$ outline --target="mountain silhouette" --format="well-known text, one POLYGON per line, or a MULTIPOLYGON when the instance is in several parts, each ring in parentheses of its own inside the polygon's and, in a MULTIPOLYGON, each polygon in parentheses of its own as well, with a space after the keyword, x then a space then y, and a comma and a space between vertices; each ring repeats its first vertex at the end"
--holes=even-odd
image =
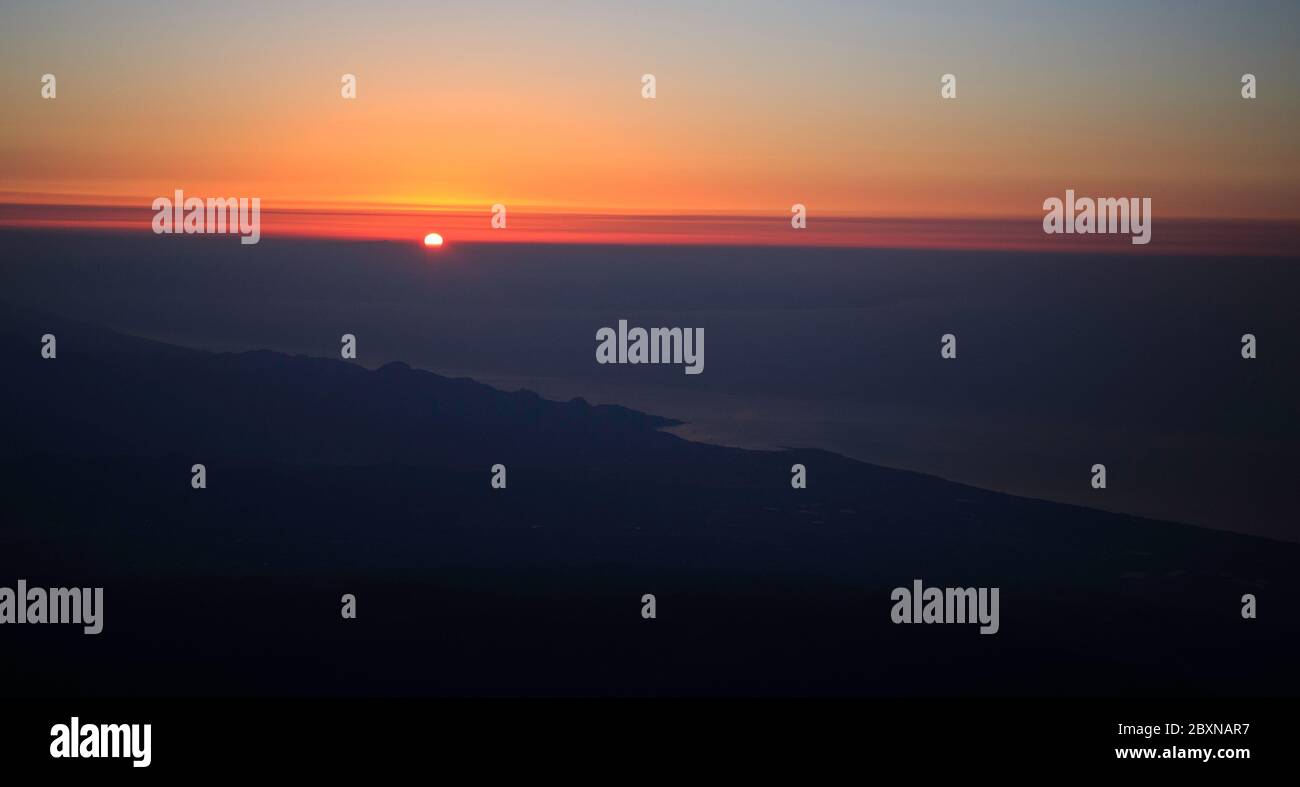
POLYGON ((33 676, 14 693, 45 693, 54 680, 69 694, 817 694, 1296 694, 1300 685, 1289 660, 1300 639, 1294 580, 1300 545, 1004 495, 810 450, 751 451, 691 442, 661 430, 677 421, 616 406, 552 401, 390 363, 372 371, 352 362, 267 352, 210 353, 122 335, 107 328, 0 305, 0 355, 4 360, 0 456, 7 524, 0 535, 0 581, 105 587, 106 631, 94 639, 56 627, 5 627, 5 655, 33 676), (1001 631, 985 638, 972 625, 892 625, 890 591, 920 578, 929 586, 1001 588, 1001 631), (338 601, 345 592, 358 597, 358 619, 341 620, 338 601), (1248 592, 1259 598, 1259 619, 1243 620, 1240 598, 1248 592), (791 488, 791 465, 807 466, 808 488, 791 488), (57 358, 41 357, 41 335, 57 336, 57 358), (506 466, 507 488, 491 488, 491 466, 506 466), (207 489, 191 488, 193 464, 206 467, 207 489), (657 618, 641 618, 641 597, 657 598, 657 618))

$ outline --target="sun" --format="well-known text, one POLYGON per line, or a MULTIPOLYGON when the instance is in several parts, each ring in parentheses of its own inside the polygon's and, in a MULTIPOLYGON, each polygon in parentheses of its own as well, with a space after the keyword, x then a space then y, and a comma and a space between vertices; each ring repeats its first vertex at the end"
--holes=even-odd
POLYGON ((429 233, 424 238, 423 244, 427 247, 441 247, 444 243, 443 237, 437 233, 429 233))

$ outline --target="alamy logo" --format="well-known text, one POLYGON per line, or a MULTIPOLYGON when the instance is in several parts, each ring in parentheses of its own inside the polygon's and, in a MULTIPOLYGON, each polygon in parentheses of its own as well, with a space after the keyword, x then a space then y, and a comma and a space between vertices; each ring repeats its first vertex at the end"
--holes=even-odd
POLYGON ((45 623, 82 625, 84 634, 97 635, 103 630, 103 588, 52 588, 28 587, 25 580, 19 578, 16 589, 0 587, 0 624, 28 624, 45 623))
POLYGON ((174 199, 159 197, 152 202, 152 209, 157 211, 152 223, 154 234, 241 234, 240 244, 251 245, 260 241, 260 198, 211 198, 185 197, 183 191, 178 189, 174 193, 174 199))
POLYGON ((895 588, 891 594, 891 600, 896 602, 891 612, 892 623, 980 623, 980 634, 995 634, 999 629, 999 588, 924 588, 922 579, 915 579, 912 588, 902 587, 895 588))
POLYGON ((131 758, 133 767, 148 767, 151 763, 151 724, 80 724, 78 717, 73 716, 68 724, 56 724, 51 727, 50 734, 53 739, 49 751, 52 758, 131 758))
POLYGON ((692 375, 702 373, 704 364, 703 353, 703 328, 653 328, 648 331, 639 327, 628 329, 628 320, 619 320, 617 333, 611 327, 601 327, 596 334, 597 345, 596 358, 598 363, 639 364, 685 364, 685 374, 692 375))
POLYGON ((1056 197, 1050 197, 1043 202, 1043 208, 1046 212, 1043 221, 1043 229, 1046 234, 1132 234, 1131 243, 1135 245, 1145 245, 1151 241, 1151 198, 1101 198, 1075 197, 1075 191, 1068 189, 1064 201, 1056 197))

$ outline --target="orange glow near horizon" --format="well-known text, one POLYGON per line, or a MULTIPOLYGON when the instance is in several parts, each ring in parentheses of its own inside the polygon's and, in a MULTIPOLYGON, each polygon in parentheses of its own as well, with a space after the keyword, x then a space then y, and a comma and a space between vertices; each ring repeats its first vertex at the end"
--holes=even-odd
MULTIPOLYGON (((1155 223, 1156 244, 1133 247, 1127 235, 1049 236, 1042 233, 1040 217, 974 219, 882 218, 810 215, 806 229, 792 229, 788 214, 676 214, 561 212, 519 209, 509 214, 509 229, 493 229, 490 205, 471 210, 280 208, 263 203, 261 213, 262 238, 309 238, 361 242, 408 242, 417 237, 425 248, 449 249, 446 239, 454 237, 458 244, 502 243, 775 246, 1134 253, 1293 256, 1300 236, 1299 222, 1171 219, 1155 223), (430 225, 440 227, 440 232, 428 233, 430 225), (443 244, 428 242, 435 235, 443 244)), ((153 211, 146 205, 103 205, 17 204, 0 201, 0 229, 82 231, 150 234, 153 211)))

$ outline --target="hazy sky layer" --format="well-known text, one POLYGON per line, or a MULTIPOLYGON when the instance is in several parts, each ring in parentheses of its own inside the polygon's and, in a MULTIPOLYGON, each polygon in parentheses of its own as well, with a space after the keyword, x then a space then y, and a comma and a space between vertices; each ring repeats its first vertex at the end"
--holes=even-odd
POLYGON ((605 211, 702 212, 785 212, 797 201, 813 214, 938 217, 1041 215, 1042 200, 1070 188, 1093 195, 1149 195, 1159 216, 1300 218, 1300 46, 1300 3, 1116 2, 844 3, 484 2, 5 2, 0 15, 0 92, 6 111, 0 130, 1 200, 146 200, 182 188, 191 193, 259 196, 271 204, 364 203, 453 206, 508 205, 605 211), (1246 71, 1258 76, 1258 99, 1242 100, 1239 82, 1246 71), (938 95, 943 73, 957 75, 958 98, 947 102, 938 95), (347 102, 339 93, 343 73, 358 75, 358 99, 347 102), (58 99, 40 99, 41 75, 58 77, 58 99), (640 98, 643 73, 657 76, 657 99, 640 98))

